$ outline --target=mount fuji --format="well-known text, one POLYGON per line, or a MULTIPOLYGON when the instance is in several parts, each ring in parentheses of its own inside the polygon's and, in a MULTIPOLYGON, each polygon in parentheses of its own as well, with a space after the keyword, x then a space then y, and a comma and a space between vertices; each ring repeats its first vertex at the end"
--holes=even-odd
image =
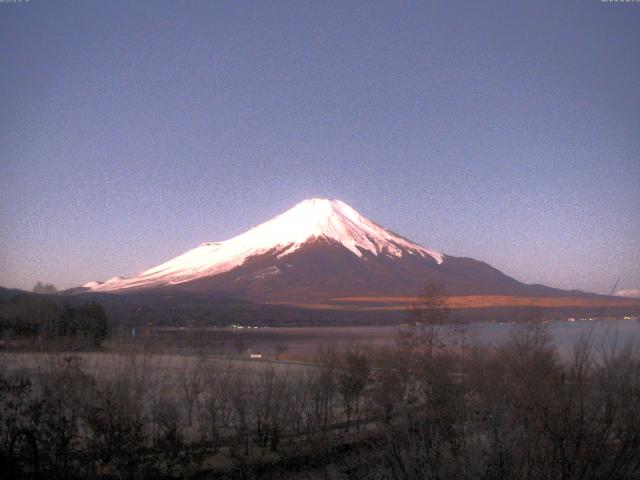
POLYGON ((315 198, 302 201, 284 213, 229 240, 202 244, 179 256, 130 278, 116 277, 105 282, 90 282, 81 290, 94 292, 127 293, 158 289, 221 294, 252 301, 296 304, 333 301, 338 298, 372 298, 400 296, 415 296, 428 281, 443 284, 450 295, 500 295, 538 297, 553 297, 585 294, 575 291, 569 292, 538 285, 529 285, 519 282, 487 264, 473 259, 450 256, 417 244, 369 220, 342 201, 315 198))

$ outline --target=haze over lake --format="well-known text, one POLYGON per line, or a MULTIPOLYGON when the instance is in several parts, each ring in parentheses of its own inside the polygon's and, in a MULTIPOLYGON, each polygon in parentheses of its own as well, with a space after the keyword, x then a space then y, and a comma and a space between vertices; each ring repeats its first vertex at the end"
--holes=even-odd
MULTIPOLYGON (((283 349, 287 358, 309 358, 317 353, 320 347, 335 346, 337 350, 342 350, 350 346, 359 345, 367 347, 382 347, 394 345, 396 336, 401 327, 395 326, 339 326, 317 327, 278 327, 252 328, 247 326, 240 328, 190 329, 156 329, 155 333, 171 340, 175 347, 191 343, 195 333, 200 339, 199 344, 211 347, 217 343, 223 343, 230 346, 238 342, 252 351, 262 353, 266 358, 275 354, 276 349, 283 349)), ((596 351, 602 346, 621 348, 630 343, 640 343, 640 322, 633 316, 629 319, 558 321, 547 322, 548 329, 560 354, 564 357, 569 356, 577 341, 584 336, 588 336, 592 341, 596 351)), ((516 325, 508 323, 483 323, 467 325, 466 345, 478 344, 498 347, 508 340, 516 325)))

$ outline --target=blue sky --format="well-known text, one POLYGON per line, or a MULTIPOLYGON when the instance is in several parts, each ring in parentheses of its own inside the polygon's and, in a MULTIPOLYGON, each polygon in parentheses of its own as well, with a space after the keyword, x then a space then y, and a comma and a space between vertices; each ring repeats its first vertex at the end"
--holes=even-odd
POLYGON ((30 289, 38 279, 64 287, 140 272, 203 242, 228 239, 310 197, 340 198, 375 221, 419 243, 453 255, 482 259, 521 281, 607 293, 619 276, 619 288, 640 288, 640 5, 591 1, 375 2, 33 1, 0 5, 0 285, 30 289))

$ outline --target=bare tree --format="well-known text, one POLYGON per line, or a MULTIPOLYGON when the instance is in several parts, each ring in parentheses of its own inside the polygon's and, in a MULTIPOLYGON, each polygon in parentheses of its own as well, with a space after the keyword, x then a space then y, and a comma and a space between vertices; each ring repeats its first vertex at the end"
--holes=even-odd
POLYGON ((261 373, 251 392, 251 396, 253 404, 252 411, 254 416, 256 441, 257 445, 261 447, 269 446, 273 451, 277 448, 283 433, 285 420, 291 407, 291 397, 286 373, 278 372, 271 366, 261 373))
POLYGON ((369 356, 363 351, 357 347, 348 349, 344 354, 338 373, 338 389, 342 397, 344 409, 346 417, 345 430, 348 432, 352 415, 355 414, 357 427, 359 428, 359 412, 360 398, 365 388, 368 384, 370 380, 371 370, 371 362, 369 356))
POLYGON ((432 357, 436 349, 444 346, 448 333, 445 327, 450 318, 450 310, 447 304, 446 291, 442 285, 435 283, 428 283, 421 294, 413 301, 408 310, 408 318, 405 328, 397 333, 396 340, 398 347, 408 355, 419 353, 432 357))
POLYGON ((408 377, 407 359, 397 350, 385 349, 378 354, 375 360, 376 369, 373 373, 372 399, 383 414, 385 423, 389 423, 392 416, 392 412, 398 408, 403 403, 409 378, 408 377))
MULTIPOLYGON (((247 377, 241 376, 237 376, 232 379, 230 386, 230 396, 233 414, 232 415, 232 425, 235 431, 235 445, 232 447, 242 447, 245 456, 249 454, 250 428, 252 417, 250 396, 253 386, 247 377)), ((235 448, 231 450, 235 451, 235 448)))
POLYGON ((145 467, 144 457, 142 450, 146 442, 146 435, 144 419, 139 407, 131 397, 132 393, 127 383, 116 379, 114 383, 106 382, 98 386, 91 401, 86 403, 84 411, 86 423, 92 433, 87 441, 87 447, 94 461, 95 467, 98 471, 106 468, 112 468, 123 476, 132 477, 145 467))
POLYGON ((325 434, 334 416, 334 407, 338 385, 338 379, 337 356, 334 346, 324 348, 320 348, 315 358, 315 362, 318 366, 310 374, 308 385, 310 391, 309 400, 311 404, 308 408, 311 412, 307 419, 307 427, 310 432, 320 430, 325 434))
POLYGON ((226 424, 226 418, 225 413, 229 408, 229 377, 223 369, 215 361, 206 370, 203 377, 203 387, 198 406, 199 418, 199 423, 202 439, 210 442, 216 451, 220 440, 221 430, 226 424))
POLYGON ((194 408, 198 399, 204 388, 204 365, 202 359, 198 359, 195 363, 189 358, 185 356, 178 382, 182 399, 186 409, 188 427, 192 426, 194 408))

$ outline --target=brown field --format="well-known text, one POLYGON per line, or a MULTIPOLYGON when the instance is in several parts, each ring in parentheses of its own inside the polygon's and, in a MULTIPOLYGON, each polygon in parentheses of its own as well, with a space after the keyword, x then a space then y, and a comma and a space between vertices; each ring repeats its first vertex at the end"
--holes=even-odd
MULTIPOLYGON (((502 295, 472 295, 468 296, 451 296, 446 300, 450 309, 458 309, 504 307, 595 307, 595 308, 608 306, 625 307, 640 307, 640 300, 628 298, 606 297, 525 297, 502 295)), ((357 297, 342 297, 330 298, 324 303, 290 302, 284 301, 268 302, 272 304, 287 304, 310 309, 343 310, 374 311, 398 311, 406 309, 415 299, 415 297, 403 296, 359 296, 357 297)))

